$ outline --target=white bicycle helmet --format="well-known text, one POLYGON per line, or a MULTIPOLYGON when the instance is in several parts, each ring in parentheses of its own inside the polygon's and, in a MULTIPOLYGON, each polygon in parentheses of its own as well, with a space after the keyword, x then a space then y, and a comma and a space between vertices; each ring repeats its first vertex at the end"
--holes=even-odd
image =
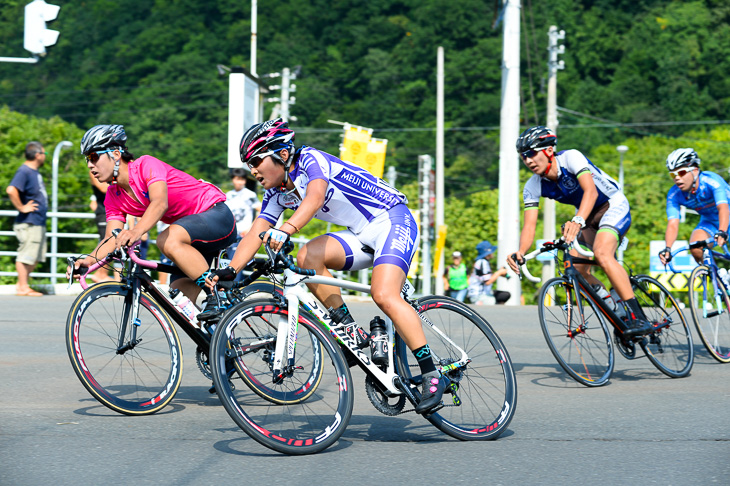
POLYGON ((682 167, 699 167, 701 161, 694 149, 690 148, 679 148, 669 154, 666 160, 666 164, 667 170, 672 171, 682 167))

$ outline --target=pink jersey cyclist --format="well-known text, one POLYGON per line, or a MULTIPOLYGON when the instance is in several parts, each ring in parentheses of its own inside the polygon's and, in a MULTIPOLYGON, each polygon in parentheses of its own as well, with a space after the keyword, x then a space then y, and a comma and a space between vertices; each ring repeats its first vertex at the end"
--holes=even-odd
MULTIPOLYGON (((160 221, 171 225, 157 236, 157 244, 161 252, 173 261, 188 278, 172 279, 171 287, 179 289, 194 302, 201 288, 210 296, 210 291, 204 284, 212 260, 217 252, 236 241, 235 220, 229 208, 224 204, 225 195, 214 185, 199 180, 151 156, 134 157, 126 148, 127 136, 122 125, 98 125, 87 131, 81 142, 81 149, 93 178, 110 184, 105 201, 107 225, 105 237, 89 257, 77 261, 76 265, 89 266, 115 248, 134 243, 160 221), (127 215, 141 218, 133 228, 124 229, 127 215), (113 230, 119 230, 119 234, 112 239, 113 230)), ((214 298, 206 298, 207 306, 197 320, 216 316, 218 308, 214 298)))
POLYGON ((168 209, 161 219, 163 223, 170 224, 185 216, 204 212, 215 204, 226 200, 225 194, 214 185, 194 178, 190 175, 171 166, 152 156, 144 155, 129 163, 129 180, 130 186, 137 200, 134 199, 118 187, 109 188, 105 201, 107 220, 127 221, 125 215, 142 216, 146 210, 149 204, 148 186, 157 181, 166 181, 168 188, 168 209))

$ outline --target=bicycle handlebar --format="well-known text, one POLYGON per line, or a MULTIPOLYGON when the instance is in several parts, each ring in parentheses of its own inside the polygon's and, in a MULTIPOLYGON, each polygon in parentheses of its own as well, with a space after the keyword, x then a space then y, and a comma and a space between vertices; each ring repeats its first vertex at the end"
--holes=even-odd
MULTIPOLYGON (((282 273, 284 269, 288 269, 295 273, 306 276, 314 276, 317 272, 312 269, 305 269, 296 265, 289 254, 294 248, 294 244, 288 239, 279 251, 275 251, 267 244, 263 244, 269 260, 260 260, 253 263, 254 268, 251 274, 242 281, 235 284, 234 287, 239 288, 247 286, 266 273, 282 273)), ((263 240, 266 232, 259 233, 259 238, 263 240)))
POLYGON ((592 251, 583 248, 575 241, 569 245, 561 238, 553 242, 547 241, 540 247, 524 256, 523 262, 518 262, 521 271, 528 280, 535 283, 541 282, 542 278, 534 277, 529 271, 526 262, 535 258, 540 254, 554 250, 570 251, 573 247, 581 255, 588 258, 593 258, 594 254, 592 251))
MULTIPOLYGON (((670 251, 671 259, 665 267, 669 267, 670 271, 674 273, 679 273, 674 267, 672 259, 680 253, 694 249, 710 249, 717 246, 716 241, 713 237, 704 240, 700 240, 689 244, 685 246, 681 247, 674 251, 670 251)), ((722 245, 723 253, 717 252, 717 253, 726 255, 730 258, 730 252, 729 252, 726 244, 722 245)))

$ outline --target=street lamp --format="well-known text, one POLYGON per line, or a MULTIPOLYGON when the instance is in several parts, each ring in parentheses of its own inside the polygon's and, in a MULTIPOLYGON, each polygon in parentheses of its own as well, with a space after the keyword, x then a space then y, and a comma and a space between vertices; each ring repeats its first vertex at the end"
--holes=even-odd
MULTIPOLYGON (((615 148, 619 153, 620 157, 619 176, 619 188, 623 193, 624 187, 624 173, 623 164, 624 154, 630 149, 625 145, 620 145, 615 148)), ((619 263, 623 264, 623 250, 621 247, 622 241, 619 241, 619 248, 617 252, 618 260, 619 263)))
POLYGON ((625 145, 620 145, 616 147, 616 149, 620 155, 619 179, 619 187, 623 192, 624 186, 624 177, 623 162, 624 154, 630 149, 625 145))
POLYGON ((64 140, 58 143, 54 150, 52 162, 52 203, 51 210, 53 215, 51 218, 52 232, 51 243, 51 284, 55 285, 57 282, 57 278, 55 275, 57 272, 57 265, 58 235, 58 214, 58 184, 59 156, 62 149, 74 146, 72 142, 64 140))

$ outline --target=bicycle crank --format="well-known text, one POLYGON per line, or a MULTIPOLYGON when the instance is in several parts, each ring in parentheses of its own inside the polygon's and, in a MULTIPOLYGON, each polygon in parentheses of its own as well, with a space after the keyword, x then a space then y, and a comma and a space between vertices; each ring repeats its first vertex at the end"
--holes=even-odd
POLYGON ((402 411, 406 403, 405 395, 399 395, 395 397, 389 397, 384 394, 371 376, 366 376, 365 383, 365 387, 367 395, 374 408, 384 415, 391 416, 399 415, 402 411))

